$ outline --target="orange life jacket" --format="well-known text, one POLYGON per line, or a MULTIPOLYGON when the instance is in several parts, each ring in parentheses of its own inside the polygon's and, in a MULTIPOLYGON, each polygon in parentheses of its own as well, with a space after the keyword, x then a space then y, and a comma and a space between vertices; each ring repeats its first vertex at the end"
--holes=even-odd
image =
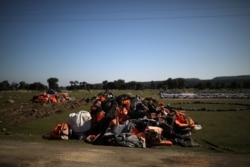
POLYGON ((68 123, 58 123, 54 128, 52 132, 50 134, 50 138, 53 139, 57 139, 68 140, 69 130, 70 128, 68 123))
POLYGON ((100 96, 96 98, 96 101, 101 101, 102 102, 106 101, 106 98, 104 96, 100 96))
POLYGON ((110 123, 110 125, 116 125, 117 123, 121 124, 125 121, 129 119, 128 114, 128 113, 130 110, 130 100, 128 99, 124 99, 126 100, 122 100, 121 105, 121 106, 116 108, 115 117, 110 123))
POLYGON ((47 94, 43 94, 45 95, 39 95, 38 98, 39 102, 47 102, 48 100, 49 99, 47 94))
POLYGON ((49 99, 51 103, 58 103, 58 101, 55 95, 51 95, 49 99))
POLYGON ((193 128, 195 125, 193 120, 187 115, 178 111, 176 111, 176 115, 177 119, 175 120, 175 124, 180 127, 184 128, 188 127, 193 128))
POLYGON ((128 99, 124 100, 121 102, 121 103, 123 107, 125 107, 128 112, 130 111, 130 100, 128 99))
POLYGON ((128 120, 128 109, 127 111, 126 107, 121 107, 123 108, 117 107, 116 110, 115 114, 115 118, 111 121, 110 125, 116 125, 117 123, 121 124, 125 121, 128 120))

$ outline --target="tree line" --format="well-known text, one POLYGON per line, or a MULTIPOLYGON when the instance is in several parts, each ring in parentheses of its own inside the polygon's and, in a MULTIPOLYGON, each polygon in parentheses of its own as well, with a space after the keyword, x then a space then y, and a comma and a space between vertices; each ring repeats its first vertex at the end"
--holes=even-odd
POLYGON ((161 81, 139 82, 134 81, 126 82, 122 78, 111 82, 106 80, 99 84, 91 84, 84 81, 80 82, 76 80, 77 81, 70 81, 68 86, 64 87, 58 85, 59 79, 54 77, 52 77, 47 79, 48 86, 38 82, 36 82, 29 84, 23 81, 16 83, 17 82, 10 83, 6 80, 0 82, 0 91, 7 90, 37 90, 42 91, 50 89, 55 89, 53 90, 59 91, 63 89, 72 90, 87 90, 96 89, 98 90, 103 89, 107 90, 108 89, 112 90, 116 89, 123 90, 132 90, 155 89, 159 89, 163 90, 174 89, 190 89, 188 88, 203 89, 250 89, 250 79, 244 80, 200 80, 195 79, 193 80, 189 80, 182 78, 175 78, 177 79, 168 78, 167 80, 161 81))

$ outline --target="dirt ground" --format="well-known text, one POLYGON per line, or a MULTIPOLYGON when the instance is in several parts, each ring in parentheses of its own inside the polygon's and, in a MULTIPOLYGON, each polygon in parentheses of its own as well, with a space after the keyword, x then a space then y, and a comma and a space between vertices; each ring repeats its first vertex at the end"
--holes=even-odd
POLYGON ((7 167, 29 167, 33 166, 36 167, 54 167, 58 166, 63 167, 73 166, 76 167, 81 166, 96 167, 100 166, 105 167, 123 167, 127 166, 140 167, 161 167, 165 166, 178 167, 192 167, 196 166, 203 167, 230 167, 241 166, 239 167, 249 166, 250 160, 250 155, 239 155, 216 153, 210 153, 186 151, 184 152, 165 149, 160 149, 148 148, 144 149, 106 146, 85 145, 65 143, 65 141, 42 143, 29 142, 5 141, 0 140, 0 166, 7 167))

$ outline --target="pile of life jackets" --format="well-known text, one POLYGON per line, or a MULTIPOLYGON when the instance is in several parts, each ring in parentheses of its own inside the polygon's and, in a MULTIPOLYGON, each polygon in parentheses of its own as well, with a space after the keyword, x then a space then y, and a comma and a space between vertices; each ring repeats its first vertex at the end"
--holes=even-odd
MULTIPOLYGON (((89 112, 85 111, 81 111, 78 113, 70 114, 68 122, 68 139, 76 139, 83 140, 89 143, 95 144, 132 147, 144 148, 159 145, 164 145, 169 146, 176 144, 187 147, 200 146, 197 142, 191 138, 192 131, 202 129, 201 125, 196 124, 190 116, 158 101, 150 97, 148 98, 143 98, 129 94, 124 94, 116 97, 111 93, 107 92, 98 94, 94 99, 89 112)), ((65 138, 65 133, 62 133, 63 138, 58 137, 58 134, 60 135, 62 130, 56 131, 57 125, 50 134, 47 134, 45 138, 51 139, 61 139, 65 138)))
POLYGON ((65 101, 69 99, 69 97, 68 93, 59 93, 52 91, 49 90, 49 91, 43 93, 38 95, 33 96, 32 100, 31 98, 30 101, 30 102, 35 103, 60 103, 65 101))

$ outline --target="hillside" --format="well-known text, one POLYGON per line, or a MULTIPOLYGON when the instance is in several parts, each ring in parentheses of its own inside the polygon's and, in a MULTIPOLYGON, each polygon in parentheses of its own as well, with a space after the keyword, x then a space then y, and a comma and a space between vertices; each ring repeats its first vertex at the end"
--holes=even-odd
POLYGON ((248 81, 247 80, 249 81, 250 79, 250 75, 242 75, 238 76, 226 76, 216 77, 211 80, 214 81, 246 81, 244 80, 248 81))
MULTIPOLYGON (((223 84, 228 85, 234 82, 250 83, 250 75, 242 75, 238 76, 224 76, 216 77, 211 79, 207 79, 191 78, 181 78, 185 80, 185 85, 188 87, 193 87, 198 84, 203 83, 209 83, 213 84, 220 83, 225 83, 223 84)), ((159 84, 168 80, 168 79, 160 81, 152 81, 140 82, 142 84, 146 87, 149 87, 151 84, 153 82, 156 84, 159 84)), ((172 78, 172 80, 178 79, 180 78, 172 78)))

